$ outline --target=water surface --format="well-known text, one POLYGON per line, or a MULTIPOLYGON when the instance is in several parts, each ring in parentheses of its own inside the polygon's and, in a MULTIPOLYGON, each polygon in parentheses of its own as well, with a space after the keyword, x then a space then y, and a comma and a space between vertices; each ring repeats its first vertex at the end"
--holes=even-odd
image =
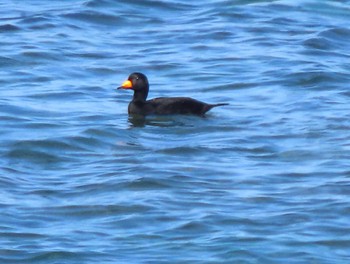
POLYGON ((32 1, 0 3, 0 212, 0 263, 346 263, 350 261, 350 208, 349 204, 350 172, 349 166, 350 150, 349 62, 350 56, 349 1, 248 1, 208 0, 196 3, 181 0, 161 1, 123 1, 99 0, 42 2, 32 1), (148 75, 151 86, 150 97, 167 96, 189 96, 211 103, 231 103, 227 106, 213 109, 205 118, 190 116, 153 116, 140 120, 127 116, 127 106, 132 94, 114 89, 133 71, 140 71, 148 75))

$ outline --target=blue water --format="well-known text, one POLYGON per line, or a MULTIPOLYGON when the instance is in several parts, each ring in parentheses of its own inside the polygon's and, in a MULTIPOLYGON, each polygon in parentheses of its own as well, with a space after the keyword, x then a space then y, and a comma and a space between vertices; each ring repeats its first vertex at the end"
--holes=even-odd
POLYGON ((350 23, 350 0, 319 1, 207 0, 197 2, 181 0, 157 1, 150 0, 124 1, 105 0, 49 1, 28 0, 24 1, 1 1, 0 7, 0 263, 343 263, 350 263, 350 23), (147 74, 151 85, 150 98, 162 96, 189 96, 210 103, 230 103, 230 105, 213 109, 205 118, 193 116, 152 116, 142 120, 127 116, 127 106, 133 94, 116 89, 133 70, 147 74))

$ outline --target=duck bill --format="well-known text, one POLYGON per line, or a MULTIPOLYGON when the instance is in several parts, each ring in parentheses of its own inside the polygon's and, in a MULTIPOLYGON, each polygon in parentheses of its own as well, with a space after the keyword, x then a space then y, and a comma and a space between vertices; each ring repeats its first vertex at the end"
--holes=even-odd
POLYGON ((123 82, 121 86, 116 89, 132 89, 132 84, 130 80, 125 80, 127 81, 123 82))

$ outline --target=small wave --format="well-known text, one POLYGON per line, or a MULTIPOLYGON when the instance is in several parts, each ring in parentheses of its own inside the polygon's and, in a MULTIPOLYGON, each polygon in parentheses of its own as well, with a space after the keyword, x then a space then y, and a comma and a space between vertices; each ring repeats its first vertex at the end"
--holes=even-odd
POLYGON ((323 50, 331 50, 332 48, 332 43, 328 40, 324 38, 317 37, 315 38, 311 38, 304 41, 304 43, 303 43, 305 47, 314 49, 323 50))
POLYGON ((5 25, 0 25, 0 32, 4 33, 5 32, 12 32, 21 30, 21 28, 12 24, 3 24, 5 25))
POLYGON ((143 177, 141 178, 131 182, 126 186, 128 189, 135 190, 147 190, 151 189, 152 190, 163 189, 167 189, 171 187, 172 186, 165 182, 165 180, 160 180, 143 177))
POLYGON ((315 88, 319 90, 325 89, 329 89, 330 87, 329 85, 336 83, 348 81, 349 77, 345 74, 327 71, 312 71, 307 72, 303 72, 293 73, 286 75, 286 78, 288 85, 307 88, 315 88))
POLYGON ((0 56, 0 68, 15 67, 22 65, 21 61, 11 58, 2 56, 0 56))
POLYGON ((83 21, 89 23, 93 23, 105 25, 115 25, 121 23, 123 20, 120 16, 108 14, 101 12, 89 10, 88 11, 76 12, 68 13, 63 15, 63 17, 71 19, 83 21))
POLYGON ((64 162, 62 161, 66 160, 58 155, 51 154, 46 151, 33 150, 27 149, 13 149, 8 152, 6 156, 10 161, 11 159, 11 163, 15 161, 19 161, 19 160, 28 162, 31 164, 50 164, 64 162))
POLYGON ((61 138, 63 139, 28 140, 24 140, 16 142, 9 146, 8 151, 4 156, 8 161, 11 164, 20 162, 23 166, 32 166, 34 165, 47 167, 56 164, 65 164, 63 163, 69 160, 71 163, 83 153, 87 153, 87 149, 82 146, 76 142, 72 144, 74 141, 61 138))

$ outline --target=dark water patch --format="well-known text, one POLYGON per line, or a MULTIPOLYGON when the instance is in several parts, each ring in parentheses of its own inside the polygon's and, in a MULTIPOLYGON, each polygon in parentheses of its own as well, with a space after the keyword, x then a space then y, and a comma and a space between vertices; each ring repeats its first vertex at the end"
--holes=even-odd
POLYGON ((27 175, 27 172, 18 167, 8 166, 2 166, 4 167, 0 167, 2 172, 7 176, 5 178, 4 176, 5 182, 8 177, 10 182, 11 180, 11 184, 20 185, 24 182, 25 184, 27 181, 26 177, 21 177, 27 175))
POLYGON ((181 226, 173 227, 171 231, 176 233, 174 239, 183 239, 187 236, 193 236, 190 234, 196 233, 200 233, 205 232, 203 233, 213 232, 210 230, 214 227, 212 225, 208 225, 199 219, 198 221, 189 221, 180 225, 181 226))
POLYGON ((177 155, 175 154, 188 155, 195 155, 201 152, 208 151, 209 151, 213 154, 215 154, 212 149, 210 150, 204 147, 198 147, 184 146, 180 146, 178 147, 166 148, 158 150, 157 152, 168 155, 170 154, 177 155))
POLYGON ((171 189, 171 187, 167 182, 166 180, 158 179, 157 180, 155 179, 143 177, 143 178, 138 179, 129 183, 126 187, 130 189, 131 190, 162 190, 160 189, 166 190, 170 187, 171 189))
MULTIPOLYGON (((122 191, 126 190, 127 182, 125 181, 121 181, 119 182, 114 179, 117 173, 114 173, 108 176, 104 174, 99 172, 98 168, 93 168, 97 174, 101 174, 100 183, 90 183, 73 178, 72 174, 72 182, 66 183, 62 188, 62 190, 51 189, 45 190, 39 190, 35 192, 36 194, 47 193, 52 197, 60 198, 62 195, 66 197, 70 197, 70 199, 78 199, 83 196, 87 197, 94 196, 104 196, 107 190, 111 192, 116 191, 122 191)), ((79 177, 83 177, 86 175, 75 175, 79 177)))
POLYGON ((14 143, 13 147, 17 149, 36 149, 40 150, 49 149, 51 153, 54 151, 63 151, 61 152, 68 151, 74 151, 83 150, 79 148, 70 144, 66 143, 61 140, 45 139, 47 140, 27 140, 14 143))
MULTIPOLYGON (((290 17, 279 17, 275 18, 273 18, 267 22, 270 23, 273 25, 282 25, 287 26, 294 25, 296 25, 294 24, 298 22, 294 19, 290 17)), ((290 34, 290 31, 287 32, 290 34)))
POLYGON ((35 30, 42 29, 46 29, 54 28, 56 27, 56 23, 54 22, 52 17, 47 16, 40 14, 34 14, 20 19, 19 24, 20 24, 29 29, 35 30))
POLYGON ((102 218, 115 215, 127 215, 137 213, 139 214, 143 212, 145 213, 149 211, 152 207, 143 205, 105 205, 97 204, 95 205, 81 205, 83 206, 75 205, 65 206, 50 208, 45 208, 53 215, 59 215, 64 216, 71 219, 94 218, 99 217, 97 218, 102 218))
POLYGON ((270 3, 279 2, 276 0, 250 0, 246 1, 242 0, 238 0, 237 2, 236 0, 236 4, 240 5, 253 4, 263 4, 270 3))
POLYGON ((14 149, 12 150, 11 150, 6 154, 6 158, 13 161, 24 161, 30 163, 28 164, 47 165, 54 164, 62 162, 66 159, 57 155, 47 153, 47 152, 43 151, 24 149, 14 149))
POLYGON ((12 58, 0 56, 0 68, 4 68, 11 67, 21 66, 22 64, 23 63, 19 60, 14 59, 12 58))
POLYGON ((36 165, 39 166, 49 167, 53 165, 64 165, 64 161, 70 160, 72 161, 82 155, 86 155, 88 150, 83 146, 76 144, 71 144, 72 140, 57 140, 48 139, 44 140, 24 140, 13 143, 8 152, 4 156, 10 164, 19 163, 24 167, 36 165))
POLYGON ((115 74, 115 69, 107 68, 109 67, 99 66, 95 66, 91 67, 88 67, 86 70, 93 73, 93 74, 102 75, 108 75, 115 74))
POLYGON ((41 24, 48 23, 53 19, 49 16, 48 16, 41 14, 33 14, 22 18, 19 22, 27 26, 30 25, 36 25, 41 24))
POLYGON ((13 116, 5 116, 1 115, 0 118, 0 123, 4 129, 3 130, 1 134, 3 134, 9 132, 9 128, 13 128, 13 124, 20 124, 31 123, 31 119, 29 118, 24 117, 15 115, 13 116))
POLYGON ((116 55, 113 53, 107 53, 95 52, 97 53, 89 52, 85 52, 83 53, 71 53, 70 56, 74 58, 74 57, 79 58, 96 59, 107 59, 112 58, 116 55))
POLYGON ((84 1, 84 6, 89 7, 95 8, 98 7, 113 7, 113 3, 111 1, 107 0, 89 0, 85 2, 84 1))
POLYGON ((21 53, 21 57, 23 57, 26 59, 37 60, 35 61, 39 60, 44 61, 42 60, 49 61, 53 60, 57 61, 62 60, 62 56, 60 54, 56 53, 56 54, 52 52, 48 51, 40 51, 36 50, 38 51, 24 51, 21 53))
MULTIPOLYGON (((339 51, 343 53, 345 49, 350 47, 349 40, 350 42, 350 30, 349 30, 345 28, 332 28, 334 29, 329 29, 319 33, 320 38, 322 38, 324 43, 327 42, 330 44, 328 46, 334 50, 335 50, 339 51)), ((345 53, 343 54, 349 55, 349 53, 345 53)))
MULTIPOLYGON (((321 245, 326 246, 332 248, 343 248, 344 250, 350 246, 350 240, 345 238, 346 239, 339 239, 335 240, 335 239, 315 241, 315 243, 321 245)), ((345 255, 344 256, 345 258, 345 255)))
POLYGON ((18 26, 16 26, 12 24, 2 24, 4 25, 0 25, 0 31, 1 33, 10 32, 15 32, 20 30, 22 29, 18 26))
POLYGON ((320 36, 328 39, 333 40, 336 42, 340 41, 346 43, 347 45, 350 38, 350 31, 348 28, 344 28, 340 27, 342 28, 335 28, 329 29, 324 31, 319 34, 320 36))
POLYGON ((99 148, 100 149, 112 148, 114 142, 113 138, 111 139, 104 138, 97 135, 96 134, 92 135, 87 134, 83 136, 83 135, 68 137, 70 138, 66 139, 67 143, 71 144, 72 145, 76 148, 78 148, 85 151, 85 154, 81 153, 76 153, 76 155, 85 155, 80 157, 86 157, 87 159, 89 151, 92 154, 96 152, 99 148))
MULTIPOLYGON (((63 261, 81 261, 86 258, 81 258, 81 254, 78 253, 80 252, 73 252, 61 250, 54 250, 52 251, 39 253, 37 254, 30 254, 35 256, 20 260, 22 261, 28 261, 28 263, 42 263, 53 262, 55 263, 63 261)), ((95 254, 98 255, 98 253, 95 254)))
POLYGON ((27 233, 9 232, 0 232, 0 236, 1 235, 11 238, 15 238, 32 239, 42 239, 46 237, 47 236, 35 233, 27 233))
POLYGON ((33 195, 41 197, 42 200, 44 197, 48 199, 64 197, 68 197, 65 188, 61 188, 57 186, 55 186, 54 189, 46 189, 32 190, 27 192, 26 195, 30 196, 30 195, 34 196, 33 195))
POLYGON ((68 13, 64 14, 63 17, 76 20, 82 21, 88 23, 103 25, 108 26, 117 25, 123 22, 124 20, 122 17, 97 11, 90 10, 88 11, 84 11, 68 13))
POLYGON ((304 40, 304 45, 308 48, 323 50, 331 50, 332 48, 332 43, 328 40, 327 39, 318 37, 319 38, 312 38, 305 41, 304 40))
POLYGON ((22 23, 26 25, 29 24, 34 24, 38 23, 47 22, 49 21, 49 19, 43 16, 39 15, 33 15, 35 16, 26 17, 21 20, 22 23))
POLYGON ((310 72, 303 71, 305 72, 292 73, 287 75, 286 78, 288 86, 300 87, 309 88, 314 88, 318 90, 327 90, 330 88, 332 88, 334 83, 345 82, 349 80, 349 76, 345 74, 329 71, 308 71, 310 72))
MULTIPOLYGON (((163 14, 164 12, 179 11, 185 11, 189 8, 194 7, 190 4, 185 2, 173 1, 162 2, 150 0, 144 1, 135 1, 131 4, 127 1, 123 0, 118 2, 119 9, 133 13, 137 15, 139 14, 138 10, 148 9, 157 10, 163 14)), ((109 0, 91 0, 84 3, 85 7, 98 8, 102 8, 115 7, 114 2, 109 0)))
POLYGON ((31 30, 47 30, 51 28, 55 28, 56 26, 56 24, 54 23, 42 23, 44 24, 29 26, 28 28, 31 30))
MULTIPOLYGON (((164 2, 164 1, 159 2, 155 0, 148 0, 144 1, 140 0, 135 0, 131 6, 132 9, 137 9, 141 7, 144 8, 152 8, 156 10, 169 11, 186 10, 190 8, 194 6, 185 1, 168 1, 164 2)), ((120 1, 130 8, 129 1, 128 3, 126 0, 120 1)))
MULTIPOLYGON (((12 186, 12 187, 16 186, 16 182, 9 176, 6 175, 6 173, 3 173, 5 174, 1 176, 0 181, 0 186, 12 186)), ((7 170, 6 168, 2 167, 0 167, 0 169, 5 172, 6 172, 6 171, 10 174, 14 173, 15 172, 17 171, 15 170, 7 170)), ((0 204, 1 207, 5 205, 4 204, 0 204)))

